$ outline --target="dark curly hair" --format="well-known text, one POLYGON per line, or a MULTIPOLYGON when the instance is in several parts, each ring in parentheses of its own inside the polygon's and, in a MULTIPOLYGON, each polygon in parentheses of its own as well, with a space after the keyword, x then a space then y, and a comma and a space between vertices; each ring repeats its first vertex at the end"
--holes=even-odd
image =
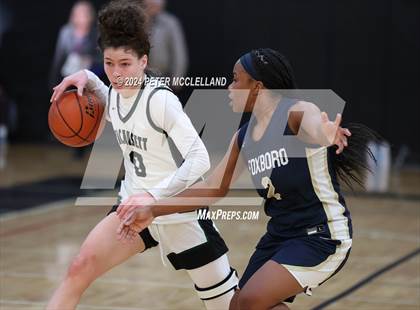
POLYGON ((147 17, 141 6, 136 1, 120 0, 113 0, 102 8, 98 15, 98 28, 99 32, 98 45, 102 52, 108 47, 117 48, 121 47, 135 51, 138 56, 149 55, 150 47, 149 37, 146 28, 147 17))

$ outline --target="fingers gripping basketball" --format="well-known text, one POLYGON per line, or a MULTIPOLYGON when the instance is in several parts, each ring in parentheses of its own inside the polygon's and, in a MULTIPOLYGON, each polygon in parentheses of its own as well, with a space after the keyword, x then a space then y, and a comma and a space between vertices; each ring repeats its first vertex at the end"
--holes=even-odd
POLYGON ((73 147, 80 147, 88 145, 95 141, 95 139, 101 135, 105 122, 102 121, 105 105, 91 92, 84 90, 83 95, 79 96, 76 89, 65 92, 58 100, 53 101, 50 107, 48 117, 48 121, 50 129, 54 136, 61 142, 66 145, 73 147))

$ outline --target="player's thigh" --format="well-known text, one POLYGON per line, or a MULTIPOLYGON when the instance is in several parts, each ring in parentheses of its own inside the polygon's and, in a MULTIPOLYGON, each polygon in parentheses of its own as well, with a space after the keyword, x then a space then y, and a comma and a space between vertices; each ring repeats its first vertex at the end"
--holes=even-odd
POLYGON ((278 304, 289 297, 294 296, 300 293, 304 290, 291 273, 284 267, 275 261, 274 261, 268 260, 261 268, 257 270, 239 292, 239 304, 257 304, 262 309, 266 309, 274 306, 278 304))
POLYGON ((158 235, 161 243, 169 260, 175 269, 182 269, 191 270, 199 268, 218 260, 217 266, 222 265, 225 270, 221 270, 225 277, 230 271, 230 267, 227 258, 222 256, 227 253, 228 249, 223 239, 212 222, 208 221, 197 220, 183 223, 175 224, 152 225, 151 228, 152 235, 158 235))
POLYGON ((110 214, 100 221, 87 236, 81 247, 79 255, 92 258, 95 263, 95 268, 98 273, 103 273, 114 266, 119 264, 135 254, 141 252, 145 249, 144 243, 140 236, 133 241, 124 243, 118 240, 116 232, 119 225, 120 221, 115 212, 110 214))

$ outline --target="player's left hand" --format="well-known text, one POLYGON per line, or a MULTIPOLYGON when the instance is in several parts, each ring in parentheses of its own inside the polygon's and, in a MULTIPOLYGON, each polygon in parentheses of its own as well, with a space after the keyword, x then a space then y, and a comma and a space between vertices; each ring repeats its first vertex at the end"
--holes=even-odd
POLYGON ((322 125, 321 123, 323 134, 331 144, 337 146, 336 154, 340 154, 348 144, 347 137, 351 137, 351 132, 347 128, 343 128, 340 126, 342 119, 341 114, 337 114, 335 121, 333 122, 328 119, 328 115, 323 111, 321 114, 322 125))

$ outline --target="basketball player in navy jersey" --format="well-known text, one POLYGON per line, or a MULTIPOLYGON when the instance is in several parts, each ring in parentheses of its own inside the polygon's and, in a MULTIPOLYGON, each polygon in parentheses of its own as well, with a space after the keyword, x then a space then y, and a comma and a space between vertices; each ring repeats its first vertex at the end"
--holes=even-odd
POLYGON ((296 84, 290 65, 283 55, 274 50, 265 48, 252 51, 242 56, 234 66, 233 81, 229 86, 232 109, 236 112, 252 112, 252 118, 233 136, 228 152, 207 180, 199 183, 179 194, 175 198, 198 197, 196 206, 181 206, 182 199, 176 201, 169 199, 150 205, 140 199, 132 199, 118 208, 117 213, 122 221, 118 232, 122 238, 131 239, 134 234, 148 226, 154 218, 175 212, 182 212, 199 208, 202 203, 207 205, 226 195, 230 185, 244 169, 248 169, 259 194, 265 199, 264 208, 270 219, 267 226, 267 231, 260 240, 239 283, 239 287, 231 302, 230 309, 289 309, 285 302, 291 302, 298 293, 312 294, 312 289, 326 281, 341 269, 348 257, 352 243, 352 228, 350 215, 339 187, 338 175, 347 182, 351 179, 358 181, 366 168, 364 161, 366 153, 370 154, 366 141, 376 135, 365 126, 355 126, 351 128, 352 133, 340 127, 341 115, 333 122, 312 103, 288 98, 282 95, 282 89, 296 89, 296 84), (246 100, 242 100, 240 92, 234 90, 250 90, 246 100), (286 139, 287 135, 297 135, 296 139, 286 139), (302 121, 302 111, 307 119, 302 121), (207 199, 201 197, 215 197, 207 199))

